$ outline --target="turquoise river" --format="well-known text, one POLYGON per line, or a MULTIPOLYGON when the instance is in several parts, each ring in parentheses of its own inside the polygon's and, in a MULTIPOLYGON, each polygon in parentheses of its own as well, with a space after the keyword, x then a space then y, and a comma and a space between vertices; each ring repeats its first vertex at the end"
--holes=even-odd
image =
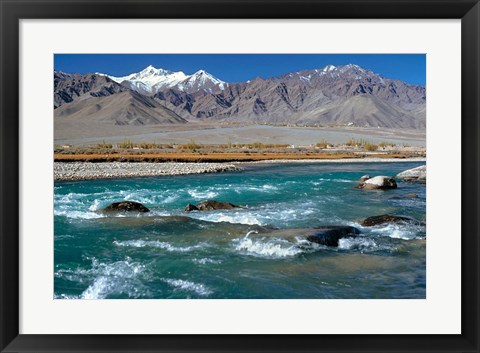
POLYGON ((404 170, 424 164, 419 162, 359 163, 318 163, 283 163, 250 165, 237 172, 176 176, 66 182, 56 182, 54 188, 54 298, 59 299, 259 299, 426 298, 426 227, 412 224, 388 224, 372 227, 363 227, 359 224, 366 217, 384 214, 404 215, 424 222, 426 218, 426 185, 399 181, 396 190, 356 190, 357 181, 363 174, 392 176, 404 170), (311 228, 324 225, 352 225, 363 233, 356 238, 342 239, 337 247, 327 247, 309 242, 300 235, 295 237, 295 228, 311 228), (124 200, 141 202, 152 211, 144 214, 105 214, 98 211, 113 202, 124 200), (184 212, 185 205, 207 199, 226 201, 245 207, 233 210, 184 212), (275 236, 275 232, 262 233, 262 229, 292 229, 289 236, 275 236))

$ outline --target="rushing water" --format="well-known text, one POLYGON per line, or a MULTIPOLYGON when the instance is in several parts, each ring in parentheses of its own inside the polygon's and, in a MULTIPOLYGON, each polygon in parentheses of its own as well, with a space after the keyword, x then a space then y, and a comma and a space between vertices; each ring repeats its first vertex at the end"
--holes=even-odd
POLYGON ((366 217, 388 213, 407 216, 426 221, 426 185, 400 182, 397 190, 373 191, 355 189, 356 181, 362 175, 392 175, 421 164, 420 163, 316 163, 257 165, 240 172, 181 176, 55 183, 54 297, 59 299, 148 298, 376 298, 426 298, 426 227, 402 224, 362 227, 359 223, 366 217), (362 236, 354 239, 342 239, 338 248, 330 248, 308 242, 294 231, 262 233, 263 228, 310 228, 322 225, 353 225, 362 231, 362 236), (139 201, 151 209, 150 213, 129 215, 108 215, 97 212, 101 208, 120 200, 139 201), (215 199, 245 206, 240 209, 186 213, 182 210, 189 203, 196 203, 206 199, 215 199))

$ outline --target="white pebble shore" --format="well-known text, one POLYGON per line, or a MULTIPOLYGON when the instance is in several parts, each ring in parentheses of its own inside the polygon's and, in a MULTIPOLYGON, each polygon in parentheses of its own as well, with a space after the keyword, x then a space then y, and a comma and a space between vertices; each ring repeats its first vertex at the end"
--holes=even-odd
POLYGON ((156 163, 138 162, 134 163, 124 162, 104 162, 100 163, 82 162, 54 162, 54 181, 61 181, 85 180, 100 179, 106 179, 136 177, 155 176, 164 176, 209 173, 241 170, 238 166, 232 164, 216 163, 178 163, 174 162, 156 163))

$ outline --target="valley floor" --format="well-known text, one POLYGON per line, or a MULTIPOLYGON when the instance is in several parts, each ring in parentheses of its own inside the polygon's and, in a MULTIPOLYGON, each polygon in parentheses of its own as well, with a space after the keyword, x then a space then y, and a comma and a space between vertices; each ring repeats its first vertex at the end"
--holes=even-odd
POLYGON ((241 144, 255 143, 272 144, 285 144, 296 146, 314 145, 321 141, 336 144, 344 143, 351 139, 356 140, 366 140, 371 143, 378 144, 385 142, 395 144, 422 147, 426 147, 426 135, 425 131, 393 129, 382 129, 354 127, 298 127, 255 125, 240 126, 224 125, 210 125, 199 123, 191 123, 183 125, 118 126, 102 125, 89 126, 80 124, 73 126, 55 122, 55 145, 64 145, 83 146, 104 143, 120 143, 126 140, 130 140, 135 143, 178 144, 194 141, 198 144, 226 144, 230 143, 241 144))

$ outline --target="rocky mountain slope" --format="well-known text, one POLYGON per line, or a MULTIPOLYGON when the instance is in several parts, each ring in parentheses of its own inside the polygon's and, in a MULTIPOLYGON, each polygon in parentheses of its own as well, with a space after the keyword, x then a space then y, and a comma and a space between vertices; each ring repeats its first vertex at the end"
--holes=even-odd
POLYGON ((274 124, 329 125, 339 125, 425 129, 425 120, 426 91, 424 87, 406 84, 405 82, 383 78, 379 75, 354 65, 349 65, 337 68, 331 65, 322 69, 297 72, 275 78, 266 79, 258 78, 249 82, 230 84, 218 93, 197 92, 193 94, 188 94, 171 89, 157 93, 154 97, 186 119, 203 119, 274 124))
POLYGON ((66 103, 70 103, 80 98, 91 97, 102 97, 111 95, 122 92, 127 91, 127 88, 123 87, 107 77, 90 74, 85 75, 65 73, 60 71, 54 71, 54 109, 66 103))
POLYGON ((226 83, 201 70, 192 75, 155 68, 150 66, 140 72, 123 77, 108 76, 104 74, 80 75, 55 72, 55 107, 63 106, 55 111, 57 117, 73 116, 78 117, 97 115, 101 121, 106 117, 116 124, 135 124, 182 123, 189 121, 197 121, 315 126, 359 126, 424 130, 426 122, 426 91, 425 87, 385 78, 359 66, 351 64, 337 67, 330 65, 320 69, 300 71, 268 79, 257 78, 250 81, 238 83, 226 83), (116 99, 107 97, 117 95, 128 98, 116 99))
POLYGON ((187 123, 184 119, 149 96, 143 95, 119 84, 105 76, 93 74, 83 75, 66 73, 55 71, 54 76, 54 114, 57 124, 79 121, 83 124, 89 123, 93 124, 100 123, 111 125, 142 125, 187 123))
POLYGON ((150 97, 142 95, 134 91, 126 91, 114 95, 98 97, 93 97, 86 99, 80 99, 70 104, 65 104, 55 110, 55 118, 66 120, 80 120, 84 123, 88 122, 93 123, 105 123, 115 125, 140 125, 171 124, 186 123, 187 121, 179 116, 150 97))

